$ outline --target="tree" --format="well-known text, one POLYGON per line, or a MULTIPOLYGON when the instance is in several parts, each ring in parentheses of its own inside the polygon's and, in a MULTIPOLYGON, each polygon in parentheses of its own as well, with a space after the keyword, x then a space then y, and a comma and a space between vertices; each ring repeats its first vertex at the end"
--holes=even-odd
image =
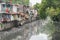
POLYGON ((39 2, 38 4, 37 2, 34 6, 34 8, 38 11, 40 6, 39 2))
MULTIPOLYGON (((13 5, 14 4, 19 4, 17 3, 25 5, 29 5, 29 0, 12 0, 13 5)), ((11 1, 9 0, 1 0, 5 2, 11 1)))
POLYGON ((36 8, 39 14, 41 19, 45 19, 47 17, 47 13, 46 15, 45 10, 47 6, 46 0, 43 0, 41 4, 38 4, 38 3, 34 6, 35 10, 36 8))
MULTIPOLYGON (((50 16, 51 20, 52 18, 53 24, 55 25, 54 28, 55 26, 55 31, 52 36, 53 36, 52 39, 53 40, 60 40, 60 34, 59 36, 60 32, 60 0, 42 0, 42 3, 41 3, 38 11, 40 15, 41 18, 46 18, 47 15, 50 16)), ((50 24, 49 23, 49 25, 50 25, 50 24)))
POLYGON ((48 16, 46 15, 49 15, 52 19, 54 17, 55 19, 55 16, 59 15, 60 11, 59 12, 60 8, 60 0, 42 0, 42 3, 38 5, 36 3, 35 7, 38 11, 38 13, 39 13, 41 18, 44 19, 48 16), (47 14, 47 13, 48 13, 49 14, 47 14))

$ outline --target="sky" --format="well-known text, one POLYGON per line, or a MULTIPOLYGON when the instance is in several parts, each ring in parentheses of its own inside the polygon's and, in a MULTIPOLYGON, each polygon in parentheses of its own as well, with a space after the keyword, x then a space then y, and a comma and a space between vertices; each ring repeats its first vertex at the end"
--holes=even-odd
POLYGON ((30 0, 30 5, 32 5, 32 6, 36 4, 37 3, 41 3, 41 0, 30 0))

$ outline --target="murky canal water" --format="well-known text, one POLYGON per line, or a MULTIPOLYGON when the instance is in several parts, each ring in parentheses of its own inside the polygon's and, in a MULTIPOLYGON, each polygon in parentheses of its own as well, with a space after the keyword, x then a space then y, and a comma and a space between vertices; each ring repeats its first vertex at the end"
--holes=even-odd
MULTIPOLYGON (((35 25, 34 30, 31 29, 32 35, 29 39, 30 40, 51 40, 52 36, 50 36, 54 31, 54 26, 49 18, 48 19, 41 21, 36 22, 36 24, 37 24, 39 25, 35 25), (52 27, 53 27, 53 28, 52 29, 52 27)), ((15 39, 11 39, 14 40, 21 40, 21 36, 17 36, 15 39)), ((35 24, 33 22, 31 26, 35 24)), ((28 40, 27 38, 26 40, 28 40)), ((28 33, 28 35, 29 35, 29 34, 28 33)), ((23 40, 24 40, 24 39, 23 38, 23 40)))
POLYGON ((30 39, 28 40, 52 40, 52 34, 55 30, 54 26, 50 19, 45 20, 47 21, 42 22, 42 24, 38 29, 38 34, 36 35, 32 35, 30 39))

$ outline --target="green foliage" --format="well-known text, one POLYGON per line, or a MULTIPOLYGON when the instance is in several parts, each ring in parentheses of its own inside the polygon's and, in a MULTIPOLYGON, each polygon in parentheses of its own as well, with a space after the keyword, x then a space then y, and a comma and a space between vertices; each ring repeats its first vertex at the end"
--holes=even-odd
POLYGON ((45 0, 44 1, 43 0, 41 4, 36 3, 38 4, 34 5, 34 8, 37 9, 38 13, 39 14, 41 19, 45 19, 47 16, 46 12, 45 14, 45 9, 47 6, 47 4, 45 0))
POLYGON ((39 2, 38 4, 37 2, 35 6, 34 4, 34 8, 38 11, 40 6, 39 2))
POLYGON ((46 13, 50 16, 53 21, 59 21, 60 20, 59 16, 60 18, 60 8, 58 8, 58 7, 54 9, 52 6, 51 8, 47 8, 46 11, 46 13))
MULTIPOLYGON (((37 5, 36 3, 35 7, 38 11, 38 13, 39 13, 41 18, 44 19, 48 16, 47 15, 54 19, 55 19, 56 16, 60 15, 60 0, 42 0, 42 3, 37 5)), ((58 18, 57 17, 57 19, 58 19, 58 18)))
POLYGON ((29 0, 24 0, 24 5, 29 5, 29 0))
MULTIPOLYGON (((12 0, 13 5, 14 4, 19 4, 17 3, 25 5, 29 5, 29 0, 12 0)), ((8 2, 10 0, 3 0, 4 2, 8 2)))
POLYGON ((47 17, 47 13, 46 15, 45 11, 40 11, 40 15, 39 13, 41 19, 45 19, 47 17))
POLYGON ((53 7, 49 8, 49 6, 46 10, 46 13, 50 16, 58 15, 56 13, 56 11, 53 7))

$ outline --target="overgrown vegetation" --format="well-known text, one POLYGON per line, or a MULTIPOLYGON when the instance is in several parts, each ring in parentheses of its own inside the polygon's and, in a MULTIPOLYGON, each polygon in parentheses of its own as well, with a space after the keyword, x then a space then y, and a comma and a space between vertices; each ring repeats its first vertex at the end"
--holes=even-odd
MULTIPOLYGON (((17 3, 25 5, 29 5, 29 0, 11 0, 13 4, 19 4, 17 3)), ((11 1, 9 0, 2 0, 5 2, 11 1)))
MULTIPOLYGON (((39 6, 36 4, 36 5, 34 5, 34 8, 36 8, 40 16, 42 19, 45 19, 47 16, 50 16, 50 17, 53 20, 53 24, 52 23, 49 23, 47 25, 46 24, 44 29, 46 29, 46 31, 48 31, 49 33, 52 33, 52 40, 60 40, 60 35, 59 34, 60 34, 60 0, 42 0, 42 3, 41 4, 39 4, 39 6), (58 22, 56 23, 56 22, 58 22), (54 28, 56 28, 54 29, 54 28), (36 7, 35 6, 36 6, 36 7), (54 26, 55 25, 55 26, 54 26)), ((44 31, 45 31, 45 30, 44 31)))
POLYGON ((60 0, 42 0, 42 3, 40 4, 36 3, 38 4, 34 5, 34 8, 37 9, 38 13, 39 13, 41 18, 44 19, 48 16, 50 16, 53 21, 58 21, 59 20, 60 22, 60 17, 59 19, 60 15, 60 0))

